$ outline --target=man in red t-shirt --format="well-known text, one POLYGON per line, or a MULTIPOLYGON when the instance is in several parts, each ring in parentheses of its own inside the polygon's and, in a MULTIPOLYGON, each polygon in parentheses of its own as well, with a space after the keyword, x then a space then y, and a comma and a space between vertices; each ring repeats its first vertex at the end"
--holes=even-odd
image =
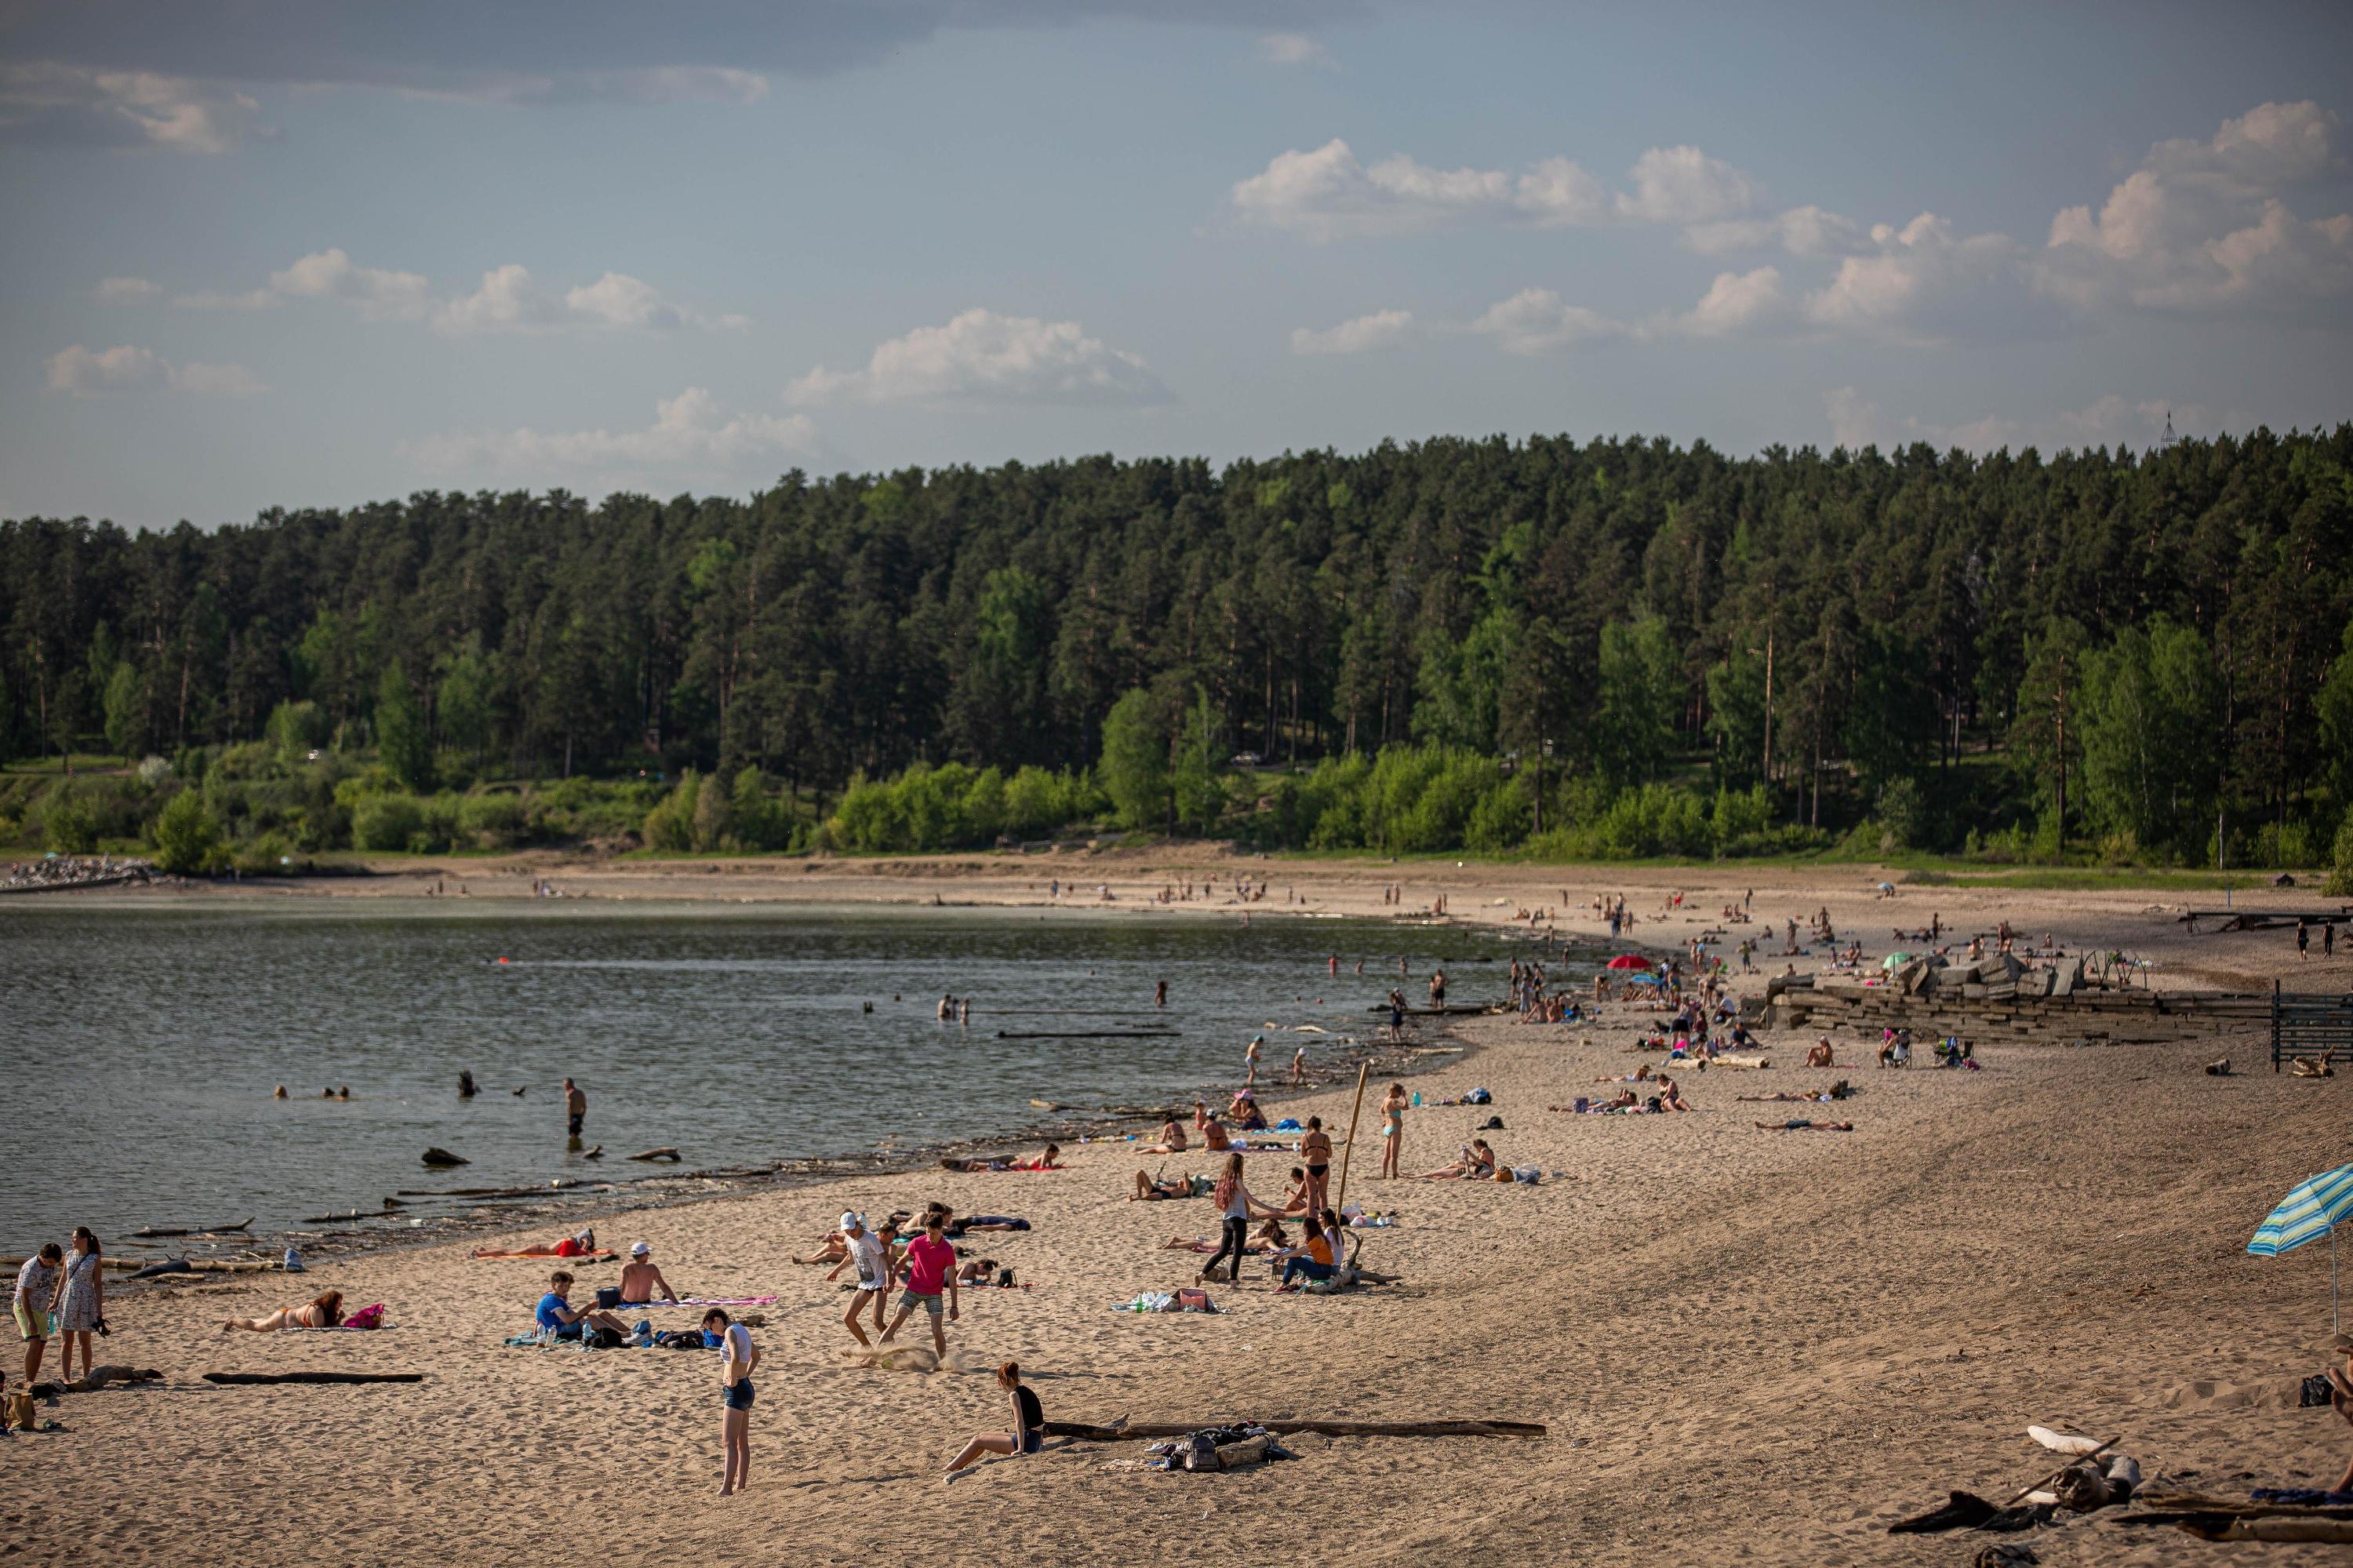
POLYGON ((960 1314, 955 1249, 943 1236, 944 1219, 936 1210, 925 1218, 923 1234, 908 1245, 903 1261, 907 1283, 897 1314, 881 1339, 889 1343, 918 1306, 929 1312, 936 1352, 944 1358, 947 1352, 942 1316, 944 1289, 946 1297, 945 1319, 955 1320, 960 1314))

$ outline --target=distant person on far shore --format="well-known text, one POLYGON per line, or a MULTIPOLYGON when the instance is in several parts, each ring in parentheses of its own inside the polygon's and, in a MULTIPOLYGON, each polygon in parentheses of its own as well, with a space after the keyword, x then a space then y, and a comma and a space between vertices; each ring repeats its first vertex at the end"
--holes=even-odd
POLYGON ((568 1075, 563 1082, 569 1137, 576 1140, 582 1137, 588 1097, 568 1075))

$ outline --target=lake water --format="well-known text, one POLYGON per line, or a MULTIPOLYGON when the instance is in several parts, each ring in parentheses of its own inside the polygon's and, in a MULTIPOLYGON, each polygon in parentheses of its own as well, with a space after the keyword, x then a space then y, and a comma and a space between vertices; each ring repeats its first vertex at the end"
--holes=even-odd
POLYGON ((282 1230, 325 1211, 371 1209, 399 1188, 533 1185, 562 1176, 644 1174, 619 1155, 674 1144, 692 1169, 846 1154, 998 1133, 1041 1120, 1033 1098, 1085 1108, 1165 1102, 1203 1085, 1240 1083, 1244 1044, 1261 1024, 1322 1023, 1331 1034, 1269 1033, 1261 1077, 1280 1076, 1298 1043, 1328 1060, 1342 1033, 1365 1033, 1404 953, 1417 999, 1433 962, 1449 967, 1451 1000, 1500 1000, 1512 944, 1490 935, 1359 921, 1023 912, 360 901, 93 906, 57 894, 0 906, 0 1080, 9 1094, 7 1181, 0 1182, 0 1250, 12 1254, 85 1223, 110 1240, 143 1225, 220 1224, 254 1214, 257 1231, 282 1230), (607 1150, 598 1165, 567 1152, 560 1083, 569 1074, 590 1096, 586 1141, 607 1150), (1179 1033, 1149 1040, 1004 1040, 997 1032, 1149 1028, 1165 1022, 1179 1033), (943 991, 974 999, 968 1027, 939 1024, 934 1012, 943 991), (418 1162, 429 1144, 464 1154, 470 1165, 436 1173, 418 1162), (1167 1013, 1152 1017, 1155 981, 1170 983, 1167 1013), (455 1092, 461 1068, 482 1086, 471 1102, 455 1092), (322 1101, 322 1088, 349 1085, 350 1101, 322 1101))

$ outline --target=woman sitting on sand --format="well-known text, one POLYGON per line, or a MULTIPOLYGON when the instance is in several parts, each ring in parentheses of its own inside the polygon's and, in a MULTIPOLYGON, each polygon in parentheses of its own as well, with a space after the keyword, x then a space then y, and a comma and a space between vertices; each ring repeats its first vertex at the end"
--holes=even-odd
POLYGON ((267 1332, 297 1328, 327 1329, 337 1327, 343 1320, 342 1292, 330 1290, 304 1306, 284 1308, 266 1316, 248 1319, 231 1318, 223 1320, 221 1330, 243 1330, 259 1332, 267 1332))
POLYGON ((1457 1160, 1445 1167, 1421 1173, 1421 1178, 1428 1180, 1464 1179, 1472 1180, 1490 1180, 1494 1174, 1496 1160, 1493 1150, 1483 1139, 1478 1139, 1464 1148, 1457 1160))
POLYGON ((1805 1065, 1809 1067, 1835 1067, 1834 1054, 1829 1035, 1822 1035, 1808 1053, 1805 1065))
POLYGON ((1307 1212, 1312 1203, 1312 1191, 1306 1171, 1301 1166, 1291 1169, 1289 1183, 1285 1191, 1282 1209, 1285 1214, 1298 1214, 1307 1212))
POLYGON ((591 1256, 598 1251, 593 1228, 584 1227, 580 1232, 552 1244, 538 1244, 518 1249, 507 1250, 478 1247, 472 1255, 475 1258, 526 1258, 545 1257, 565 1258, 591 1256))
POLYGON ((1694 1108, 1682 1097, 1678 1085, 1672 1079, 1662 1079, 1657 1103, 1662 1110, 1672 1112, 1688 1112, 1694 1108))
POLYGON ((1172 1118, 1162 1126, 1159 1143, 1141 1147, 1136 1152, 1147 1154, 1175 1154, 1187 1151, 1188 1143, 1185 1125, 1181 1120, 1172 1118))
POLYGON ((1234 1110, 1230 1113, 1237 1131, 1265 1131, 1269 1125, 1263 1111, 1257 1104, 1253 1096, 1246 1090, 1236 1097, 1234 1110))
POLYGON ((969 1286, 977 1283, 987 1283, 996 1271, 998 1264, 992 1258, 982 1257, 961 1262, 957 1266, 957 1277, 960 1284, 969 1286))
POLYGON ((840 1230, 828 1232, 818 1250, 807 1256, 792 1256, 791 1261, 797 1265, 841 1264, 849 1258, 849 1251, 845 1235, 840 1230))
POLYGON ((1314 1214, 1303 1220, 1304 1234, 1301 1249, 1285 1260, 1278 1290, 1284 1292, 1296 1291, 1299 1278, 1327 1282, 1336 1275, 1338 1261, 1337 1242, 1314 1214))
POLYGON ((1010 1394, 1011 1431, 985 1433, 974 1437, 949 1465, 944 1479, 948 1481, 987 1455, 1014 1456, 1038 1453, 1042 1446, 1044 1423, 1040 1403, 1033 1392, 1021 1383, 1018 1363, 1009 1361, 997 1369, 997 1382, 1010 1394))
POLYGON ((1225 1126, 1213 1114, 1199 1127, 1203 1134, 1205 1150, 1215 1152, 1223 1152, 1231 1149, 1231 1139, 1225 1126))

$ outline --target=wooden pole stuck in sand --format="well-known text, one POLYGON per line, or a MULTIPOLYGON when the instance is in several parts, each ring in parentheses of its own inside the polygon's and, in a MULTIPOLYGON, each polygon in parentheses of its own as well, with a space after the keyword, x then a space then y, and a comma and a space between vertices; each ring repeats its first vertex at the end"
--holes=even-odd
POLYGON ((1349 1165, 1370 1065, 1367 1059, 1360 1065, 1359 1081, 1356 1089, 1347 1137, 1343 1150, 1342 1167, 1336 1196, 1332 1205, 1335 1213, 1339 1213, 1345 1203, 1349 1165))

